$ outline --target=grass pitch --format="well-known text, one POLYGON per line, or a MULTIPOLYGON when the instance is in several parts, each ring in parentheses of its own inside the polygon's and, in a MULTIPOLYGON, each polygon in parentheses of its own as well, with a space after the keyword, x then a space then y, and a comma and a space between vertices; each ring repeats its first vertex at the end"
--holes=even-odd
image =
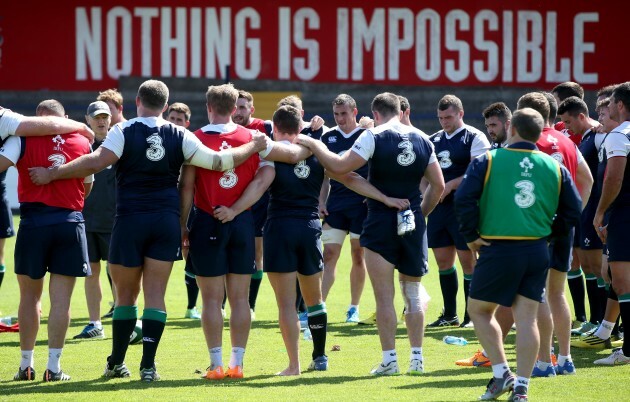
MULTIPOLYGON (((12 382, 20 360, 18 333, 0 333, 0 400, 99 400, 198 400, 209 398, 220 400, 362 400, 396 400, 449 401, 476 400, 483 392, 492 371, 488 368, 467 368, 454 365, 455 360, 471 356, 480 347, 472 329, 447 328, 427 330, 423 347, 426 374, 416 377, 406 376, 374 378, 369 375, 370 369, 380 361, 381 356, 376 327, 345 324, 345 313, 349 300, 349 248, 346 244, 338 265, 338 277, 327 302, 329 324, 327 345, 330 367, 328 372, 304 372, 300 377, 278 377, 273 374, 287 367, 288 360, 277 323, 277 308, 271 287, 266 277, 262 284, 245 358, 244 379, 213 382, 199 378, 209 364, 209 357, 199 321, 183 319, 186 303, 183 263, 175 263, 167 293, 168 322, 156 359, 162 381, 148 384, 139 382, 138 371, 142 346, 130 345, 126 361, 133 374, 130 379, 105 380, 101 377, 111 346, 111 320, 104 321, 107 338, 103 340, 77 341, 71 339, 87 324, 87 312, 82 279, 77 281, 72 301, 72 319, 62 360, 62 368, 73 377, 70 382, 45 384, 41 380, 47 362, 47 320, 49 305, 46 289, 42 299, 42 321, 35 351, 36 382, 12 382), (444 335, 464 336, 468 341, 468 346, 445 345, 442 341, 444 335), (341 351, 331 351, 333 345, 339 345, 341 351)), ((630 400, 630 366, 600 367, 591 364, 596 359, 608 355, 610 351, 574 349, 572 353, 577 369, 577 375, 532 380, 530 387, 530 400, 559 401, 595 401, 630 400)), ((17 315, 19 292, 13 269, 13 248, 15 238, 8 239, 6 247, 7 272, 0 293, 0 316, 17 315)), ((434 320, 439 314, 442 304, 436 265, 431 260, 431 271, 422 281, 432 297, 425 320, 434 320)), ((401 371, 406 371, 409 355, 409 347, 404 326, 398 326, 397 347, 401 371)), ((362 318, 374 311, 374 298, 368 279, 360 307, 362 318)), ((308 368, 313 343, 300 339, 301 370, 308 368)), ((106 313, 111 298, 107 281, 103 273, 102 280, 104 295, 101 312, 106 313)), ((514 332, 508 336, 507 351, 510 364, 515 369, 514 332)), ((224 326, 224 363, 228 363, 230 348, 227 320, 224 326)), ((459 293, 459 314, 463 316, 463 292, 459 293)), ((402 311, 402 301, 397 294, 397 307, 402 311)))

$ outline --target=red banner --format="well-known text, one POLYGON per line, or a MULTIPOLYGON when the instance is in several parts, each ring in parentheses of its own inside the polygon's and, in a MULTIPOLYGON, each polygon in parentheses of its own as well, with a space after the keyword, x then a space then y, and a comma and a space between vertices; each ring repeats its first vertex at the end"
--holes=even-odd
POLYGON ((592 88, 630 79, 622 73, 626 66, 616 61, 622 58, 624 20, 630 13, 630 2, 620 2, 606 8, 600 3, 582 0, 545 2, 485 0, 473 2, 385 1, 348 1, 343 3, 294 1, 259 2, 234 0, 228 3, 204 0, 191 0, 180 6, 176 2, 139 0, 127 3, 90 0, 58 2, 6 1, 0 9, 0 90, 97 90, 114 86, 120 76, 222 78, 229 68, 229 78, 407 85, 492 86, 524 86, 549 87, 555 83, 572 80, 592 88))

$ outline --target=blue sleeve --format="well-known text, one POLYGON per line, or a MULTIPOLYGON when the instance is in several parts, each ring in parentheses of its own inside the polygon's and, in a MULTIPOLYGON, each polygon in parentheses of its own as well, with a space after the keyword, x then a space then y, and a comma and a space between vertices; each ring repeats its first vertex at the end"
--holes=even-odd
POLYGON ((566 236, 572 228, 579 224, 582 208, 582 201, 576 186, 572 179, 568 170, 562 165, 561 170, 562 177, 558 208, 552 226, 552 232, 551 237, 557 237, 566 236))
POLYGON ((454 201, 455 201, 455 211, 457 219, 459 223, 459 231, 465 239, 467 243, 476 240, 479 236, 479 200, 483 191, 485 177, 488 166, 488 159, 487 153, 474 159, 469 165, 464 176, 463 180, 456 190, 454 201))

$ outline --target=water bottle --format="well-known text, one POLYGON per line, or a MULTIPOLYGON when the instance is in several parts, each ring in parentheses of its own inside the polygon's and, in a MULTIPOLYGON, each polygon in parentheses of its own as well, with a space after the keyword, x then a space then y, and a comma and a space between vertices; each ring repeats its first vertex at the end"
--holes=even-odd
POLYGON ((0 319, 0 323, 6 325, 12 325, 17 323, 18 322, 18 318, 17 317, 7 316, 5 317, 1 317, 0 319))
POLYGON ((445 336, 443 339, 444 343, 449 344, 463 346, 468 344, 467 340, 462 337, 449 336, 445 336))

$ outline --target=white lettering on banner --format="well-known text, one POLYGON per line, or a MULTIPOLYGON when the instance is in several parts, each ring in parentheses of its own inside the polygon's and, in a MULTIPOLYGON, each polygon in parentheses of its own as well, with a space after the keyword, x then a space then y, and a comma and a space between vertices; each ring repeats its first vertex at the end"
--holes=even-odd
POLYGON ((102 67, 102 38, 101 34, 102 30, 101 25, 102 12, 100 7, 92 7, 90 21, 88 21, 87 10, 83 7, 78 7, 75 12, 75 21, 77 34, 75 43, 76 47, 76 80, 81 81, 88 80, 88 66, 91 71, 91 77, 95 80, 100 80, 103 78, 102 67))
POLYGON ((305 49, 308 55, 307 58, 300 57, 293 59, 293 67, 298 78, 302 80, 312 80, 319 72, 319 45, 317 41, 313 39, 306 39, 305 34, 305 29, 320 29, 320 21, 319 16, 315 10, 311 8, 300 8, 294 15, 294 20, 293 41, 298 49, 305 49))
POLYGON ((553 83, 571 80, 596 85, 599 77, 597 71, 587 71, 587 65, 592 65, 597 44, 587 41, 587 33, 600 19, 599 12, 582 12, 571 16, 555 11, 524 10, 520 11, 483 9, 473 12, 457 9, 441 14, 431 8, 417 9, 396 7, 341 7, 331 14, 324 14, 315 7, 278 7, 277 15, 269 21, 267 13, 248 7, 129 7, 116 6, 103 12, 103 7, 75 7, 76 81, 115 79, 125 75, 221 78, 228 66, 232 66, 236 78, 243 79, 275 79, 376 81, 462 83, 553 83), (271 46, 277 49, 277 65, 262 64, 262 51, 271 46), (336 71, 322 71, 323 60, 336 71), (321 52, 330 45, 336 45, 336 52, 321 52), (323 27, 333 22, 337 26, 322 33, 323 27), (320 43, 323 33, 330 43, 320 43))
POLYGON ((545 42, 546 46, 545 56, 546 76, 546 82, 564 82, 570 80, 570 58, 562 58, 560 61, 560 70, 556 70, 557 54, 557 27, 556 23, 557 17, 557 12, 548 12, 546 21, 547 25, 545 42))
POLYGON ((207 8, 205 15, 205 52, 206 59, 205 62, 205 76, 209 78, 217 78, 223 76, 226 66, 230 65, 231 47, 231 9, 223 6, 220 10, 220 18, 218 17, 216 8, 207 8), (219 67, 217 73, 217 62, 219 67))
POLYGON ((290 71, 291 49, 290 39, 291 35, 291 27, 290 8, 286 7, 279 7, 279 21, 278 26, 279 30, 278 35, 279 44, 278 49, 278 78, 287 80, 290 79, 290 71))
POLYGON ((201 42, 202 44, 201 35, 201 28, 202 24, 201 13, 201 8, 190 8, 190 46, 191 50, 190 55, 191 56, 190 63, 190 77, 194 77, 196 78, 201 77, 201 42))
POLYGON ((484 38, 484 25, 487 21, 489 31, 498 31, 498 18, 495 12, 488 10, 482 10, 475 16, 474 23, 474 45, 477 50, 487 53, 487 59, 484 64, 484 60, 475 60, 473 63, 473 71, 476 77, 482 82, 489 82, 494 81, 498 74, 499 58, 498 59, 499 52, 497 44, 484 38))
POLYGON ((253 29, 261 29, 261 23, 260 14, 253 8, 247 7, 240 10, 235 17, 235 38, 236 42, 235 47, 235 58, 234 62, 236 75, 242 79, 254 79, 258 77, 261 67, 261 39, 257 38, 247 38, 246 36, 248 25, 253 29))
POLYGON ((134 16, 140 17, 141 21, 141 71, 143 76, 151 76, 152 68, 152 18, 155 18, 159 16, 159 12, 158 8, 151 8, 139 7, 134 10, 134 16))
POLYGON ((586 73, 584 70, 584 57, 585 53, 595 53, 595 44, 591 42, 585 42, 584 40, 585 22, 597 23, 599 20, 599 14, 594 12, 591 13, 583 13, 577 14, 574 18, 574 28, 573 59, 574 63, 573 68, 573 72, 574 80, 579 82, 593 84, 598 82, 598 73, 586 73))
POLYGON ((347 8, 339 8, 337 11, 337 79, 345 80, 349 78, 348 66, 349 44, 349 14, 347 8))
POLYGON ((388 14, 388 26, 389 30, 388 39, 388 80, 399 80, 400 58, 400 51, 412 49, 413 43, 413 15, 410 9, 406 8, 391 8, 388 14), (402 37, 399 36, 399 23, 402 22, 402 37))
POLYGON ((369 25, 364 14, 364 10, 354 8, 352 15, 352 80, 363 80, 363 49, 372 50, 373 54, 374 80, 383 80, 385 77, 385 23, 384 19, 385 13, 385 9, 381 8, 374 9, 369 25))
POLYGON ((115 79, 121 76, 131 75, 133 62, 132 53, 132 17, 130 12, 124 7, 114 7, 107 13, 107 29, 108 33, 107 38, 107 72, 109 76, 115 79), (119 52, 118 45, 118 36, 119 32, 122 46, 119 52), (117 60, 120 59, 120 66, 117 60))
POLYGON ((542 28, 542 17, 539 12, 531 11, 519 11, 517 15, 518 25, 517 48, 517 82, 529 83, 538 81, 542 74, 542 28))
POLYGON ((169 77, 173 76, 172 67, 172 57, 173 51, 175 52, 176 68, 176 77, 185 77, 187 73, 187 43, 186 39, 187 25, 187 21, 186 8, 176 7, 176 16, 174 24, 172 20, 172 13, 170 7, 162 7, 161 30, 161 76, 165 77, 169 77), (172 33, 172 28, 173 24, 176 28, 174 36, 172 33))
POLYGON ((416 17, 416 24, 417 28, 416 33, 416 73, 419 78, 424 81, 432 81, 437 79, 440 75, 441 51, 439 44, 439 40, 441 29, 440 15, 435 11, 430 9, 425 9, 418 13, 416 17), (427 24, 429 24, 429 34, 427 38, 427 24), (434 41, 433 38, 439 38, 434 41))
POLYGON ((458 25, 462 31, 468 31, 470 28, 470 21, 467 13, 462 10, 452 10, 446 15, 445 28, 446 26, 445 44, 446 50, 455 51, 459 53, 458 67, 455 67, 455 61, 449 59, 445 60, 445 74, 452 82, 460 82, 468 78, 470 62, 470 52, 469 45, 464 41, 460 40, 456 40, 456 29, 458 25))

